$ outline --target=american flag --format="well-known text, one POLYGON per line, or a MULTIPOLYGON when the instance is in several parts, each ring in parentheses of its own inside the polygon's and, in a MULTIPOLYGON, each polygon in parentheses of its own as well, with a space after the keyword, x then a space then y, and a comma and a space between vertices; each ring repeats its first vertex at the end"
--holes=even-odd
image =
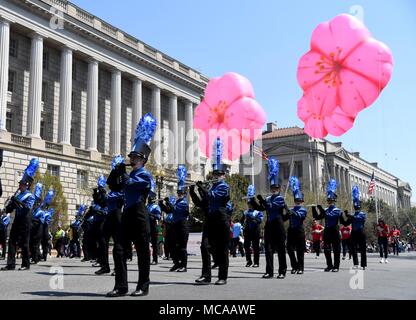
POLYGON ((253 144, 253 153, 254 153, 262 157, 263 160, 268 160, 268 157, 266 153, 259 147, 253 144))
POLYGON ((374 171, 373 171, 370 183, 369 182, 368 193, 369 196, 373 195, 374 191, 375 184, 374 171))

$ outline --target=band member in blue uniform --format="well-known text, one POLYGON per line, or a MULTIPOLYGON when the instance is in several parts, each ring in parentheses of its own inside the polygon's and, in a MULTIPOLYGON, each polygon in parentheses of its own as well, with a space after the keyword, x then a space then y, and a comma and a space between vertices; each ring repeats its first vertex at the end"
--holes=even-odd
POLYGON ((168 260, 172 257, 172 253, 174 246, 173 222, 173 214, 171 210, 176 201, 176 199, 173 195, 169 197, 169 203, 172 205, 168 208, 163 205, 163 201, 161 200, 159 201, 159 205, 163 213, 163 217, 164 239, 164 252, 165 256, 162 260, 168 260))
POLYGON ((150 280, 150 259, 149 244, 150 234, 149 215, 146 208, 145 203, 151 188, 152 175, 146 171, 144 167, 148 160, 151 152, 149 145, 156 129, 156 121, 149 112, 142 117, 136 129, 136 133, 132 149, 129 155, 132 170, 129 174, 125 173, 125 164, 121 163, 116 166, 116 170, 121 173, 124 190, 124 206, 121 221, 120 242, 115 240, 113 253, 115 262, 115 285, 113 290, 107 293, 107 297, 117 297, 127 294, 128 290, 128 279, 126 249, 129 244, 133 241, 137 254, 139 277, 135 291, 130 295, 135 296, 148 296, 150 280))
POLYGON ((255 189, 254 185, 249 185, 247 193, 247 203, 248 209, 244 211, 241 222, 244 226, 244 244, 246 259, 247 262, 246 267, 259 267, 259 259, 260 253, 259 249, 260 237, 260 226, 262 222, 263 218, 263 213, 260 211, 254 210, 252 205, 250 203, 251 199, 255 197, 255 189), (251 246, 253 250, 254 264, 251 258, 251 246))
POLYGON ((42 229, 41 218, 43 217, 42 202, 42 189, 43 187, 41 183, 37 183, 35 186, 35 190, 34 194, 35 198, 35 201, 32 212, 32 217, 30 234, 29 247, 31 260, 30 263, 37 264, 40 258, 40 252, 39 245, 41 240, 42 234, 42 229))
POLYGON ((189 236, 189 227, 188 223, 189 217, 189 206, 186 197, 186 189, 185 185, 186 175, 186 167, 182 165, 179 165, 177 171, 178 183, 177 194, 178 198, 173 206, 169 203, 169 198, 165 198, 163 206, 167 207, 166 211, 171 211, 173 214, 173 223, 172 225, 174 237, 174 247, 171 253, 174 265, 171 267, 170 271, 185 272, 187 271, 187 244, 189 236))
POLYGON ((6 246, 8 227, 10 223, 10 213, 5 213, 7 212, 3 211, 0 217, 0 244, 2 248, 2 253, 0 257, 0 260, 4 260, 6 256, 6 250, 7 252, 6 246))
POLYGON ((102 268, 105 267, 106 254, 108 260, 108 249, 105 253, 106 243, 104 233, 104 226, 106 218, 108 213, 107 202, 107 192, 105 188, 106 186, 106 179, 103 175, 99 175, 97 183, 97 188, 93 188, 93 201, 86 215, 87 218, 92 215, 94 217, 92 227, 92 236, 91 241, 89 245, 95 251, 96 261, 93 265, 93 267, 101 267, 95 274, 101 274, 103 269, 102 268))
POLYGON ((84 213, 86 209, 86 206, 82 204, 79 208, 77 212, 75 217, 75 221, 72 222, 70 226, 72 234, 72 239, 71 239, 69 244, 70 252, 69 257, 72 258, 80 258, 81 256, 80 234, 81 228, 82 218, 84 213))
POLYGON ((158 254, 159 256, 158 247, 158 232, 157 228, 161 220, 161 216, 162 214, 160 206, 156 202, 155 183, 152 178, 151 185, 151 189, 147 201, 147 209, 149 214, 151 239, 150 238, 152 249, 152 265, 158 265, 158 254))
POLYGON ((263 278, 272 278, 274 275, 274 265, 273 261, 275 252, 277 251, 279 264, 278 279, 284 279, 287 271, 286 252, 285 244, 286 236, 283 219, 283 211, 286 206, 284 199, 280 194, 281 186, 278 182, 279 166, 278 160, 273 158, 269 158, 268 163, 270 187, 272 195, 265 199, 260 195, 257 196, 258 202, 253 197, 251 203, 254 209, 267 212, 267 218, 264 230, 265 253, 266 259, 266 272, 263 276, 263 278))
POLYGON ((307 214, 307 209, 303 207, 304 197, 300 189, 300 184, 297 177, 292 176, 289 181, 290 186, 293 193, 295 205, 294 207, 290 209, 286 207, 287 214, 285 219, 289 219, 290 222, 287 237, 287 251, 289 256, 292 269, 291 274, 304 274, 304 264, 305 240, 305 233, 303 223, 307 214))
POLYGON ((43 210, 43 227, 41 244, 42 248, 42 261, 47 261, 47 257, 50 252, 50 242, 51 236, 49 230, 49 226, 50 224, 55 211, 54 212, 54 208, 51 208, 43 210))
POLYGON ((40 162, 36 159, 32 159, 25 170, 22 178, 19 182, 19 188, 15 194, 10 199, 5 208, 7 213, 11 213, 15 210, 15 215, 10 234, 8 248, 7 265, 0 270, 14 270, 16 263, 16 249, 17 245, 22 249, 22 263, 19 270, 26 270, 30 269, 29 250, 29 243, 32 214, 32 210, 35 200, 35 196, 30 191, 30 187, 40 162))
MULTIPOLYGON (((51 205, 55 194, 53 190, 49 190, 46 195, 44 200, 41 204, 33 214, 32 216, 31 243, 31 257, 34 264, 38 263, 41 259, 41 254, 39 249, 43 235, 43 226, 45 222, 45 217, 46 213, 49 209, 50 205, 51 205)), ((39 197, 39 198, 41 202, 41 198, 39 197)))
POLYGON ((199 284, 209 284, 211 281, 211 258, 210 247, 208 239, 208 229, 207 220, 209 208, 209 203, 208 194, 204 192, 201 188, 197 187, 198 195, 195 191, 195 185, 190 185, 190 196, 195 206, 199 207, 203 211, 204 215, 204 219, 202 233, 201 244, 200 248, 202 261, 202 267, 201 276, 194 281, 199 284))
POLYGON ((325 219, 325 227, 323 235, 324 246, 324 250, 327 266, 324 271, 327 272, 331 271, 334 272, 338 272, 340 264, 340 236, 338 223, 343 212, 335 206, 337 195, 336 196, 337 183, 335 179, 330 179, 327 188, 327 201, 328 207, 324 210, 321 205, 318 205, 319 213, 317 211, 315 206, 312 207, 313 218, 316 220, 320 220, 325 219), (334 262, 332 259, 331 250, 334 254, 334 262))
POLYGON ((346 218, 341 215, 341 223, 345 225, 352 225, 351 238, 351 247, 354 267, 357 268, 359 264, 357 250, 360 252, 361 258, 361 266, 363 270, 367 267, 366 248, 366 236, 364 228, 365 223, 366 219, 366 213, 361 211, 361 205, 359 188, 356 184, 352 189, 353 206, 355 211, 354 215, 349 214, 348 211, 344 211, 346 218))
MULTIPOLYGON (((204 197, 208 198, 207 232, 209 244, 212 248, 215 256, 215 262, 218 266, 218 280, 214 283, 217 285, 223 285, 227 284, 229 261, 230 223, 230 219, 229 210, 227 210, 227 205, 230 200, 230 189, 228 185, 224 180, 226 171, 225 167, 222 163, 223 144, 219 137, 215 140, 213 162, 213 177, 215 181, 208 191, 202 182, 198 180, 197 185, 204 197)), ((211 265, 205 274, 207 279, 211 279, 211 265)))

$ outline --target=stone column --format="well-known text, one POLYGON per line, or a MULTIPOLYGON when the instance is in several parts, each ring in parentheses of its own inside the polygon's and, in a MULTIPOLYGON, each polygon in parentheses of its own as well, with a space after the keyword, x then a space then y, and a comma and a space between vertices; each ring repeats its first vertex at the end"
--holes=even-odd
POLYGON ((112 70, 111 87, 111 109, 110 132, 110 153, 113 155, 120 154, 121 142, 121 71, 117 70, 112 70))
POLYGON ((161 158, 162 155, 161 150, 161 131, 162 127, 161 120, 161 93, 160 88, 156 87, 158 86, 153 86, 152 89, 152 104, 151 108, 153 116, 156 119, 157 127, 154 137, 153 150, 153 158, 155 159, 155 163, 157 164, 161 164, 162 159, 161 158))
POLYGON ((174 140, 169 142, 169 157, 170 163, 172 167, 176 168, 178 164, 179 158, 178 150, 179 150, 178 127, 178 115, 177 96, 172 93, 169 97, 169 121, 170 137, 174 140))
POLYGON ((98 113, 98 105, 99 75, 99 70, 98 61, 91 59, 88 62, 88 72, 87 95, 87 111, 86 144, 86 149, 92 151, 97 151, 98 113))
POLYGON ((43 64, 43 38, 38 34, 32 34, 31 48, 30 65, 29 97, 28 120, 27 133, 29 137, 37 138, 40 139, 41 106, 42 88, 43 64))
POLYGON ((6 131, 6 121, 7 105, 8 83, 9 61, 9 52, 10 30, 10 25, 9 21, 0 18, 0 131, 6 131))
POLYGON ((142 81, 137 78, 133 80, 132 85, 132 116, 131 137, 131 143, 133 144, 135 137, 135 131, 138 124, 142 116, 142 81))
MULTIPOLYGON (((194 139, 193 143, 194 149, 194 160, 195 162, 194 171, 200 174, 201 170, 200 169, 200 153, 198 141, 198 134, 196 130, 194 130, 194 139)), ((194 113, 197 106, 195 106, 193 110, 193 114, 196 114, 194 113)))
POLYGON ((186 139, 185 150, 185 161, 189 171, 194 171, 193 168, 194 163, 193 144, 193 131, 193 105, 191 101, 185 101, 185 135, 186 139))
POLYGON ((72 50, 67 47, 63 47, 61 53, 60 88, 60 97, 59 114, 58 137, 58 142, 63 144, 70 145, 71 143, 71 129, 72 107, 72 63, 73 57, 72 50))

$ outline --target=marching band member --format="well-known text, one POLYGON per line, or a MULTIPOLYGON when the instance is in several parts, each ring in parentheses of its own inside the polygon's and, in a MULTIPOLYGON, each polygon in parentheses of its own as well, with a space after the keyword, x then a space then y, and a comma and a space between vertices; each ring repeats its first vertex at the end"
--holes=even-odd
POLYGON ((355 185, 352 190, 353 205, 355 211, 354 215, 349 214, 347 210, 345 211, 346 219, 341 216, 341 223, 345 225, 352 225, 351 238, 351 245, 353 260, 354 267, 358 268, 358 262, 357 247, 360 252, 361 258, 361 266, 363 270, 367 267, 366 248, 366 235, 364 230, 364 226, 366 219, 366 213, 361 211, 361 206, 359 189, 357 185, 355 185))
POLYGON ((383 219, 379 219, 378 222, 376 229, 377 231, 378 242, 380 255, 380 263, 388 263, 388 237, 390 232, 389 231, 389 226, 385 223, 383 219))
POLYGON ((34 191, 35 201, 32 212, 31 228, 30 233, 29 247, 31 259, 30 263, 37 264, 40 258, 40 251, 39 246, 41 239, 42 233, 42 229, 41 218, 43 217, 42 204, 42 183, 37 183, 35 187, 35 193, 34 191))
POLYGON ((10 223, 10 213, 5 213, 7 212, 3 211, 0 217, 0 244, 2 248, 2 253, 0 257, 0 260, 4 260, 6 256, 6 244, 7 236, 8 226, 10 223))
POLYGON ((152 251, 152 255, 153 259, 151 265, 158 265, 158 225, 161 218, 161 214, 162 214, 160 206, 155 202, 156 198, 155 189, 155 183, 152 178, 151 185, 151 189, 147 201, 147 209, 149 214, 150 222, 151 241, 152 251))
POLYGON ((324 248, 324 252, 326 260, 327 266, 324 271, 327 272, 331 271, 334 272, 338 272, 340 264, 340 237, 338 225, 342 212, 339 208, 335 206, 337 196, 336 193, 337 183, 335 179, 331 179, 328 183, 327 190, 327 200, 328 208, 324 209, 319 204, 317 207, 319 210, 319 215, 315 206, 312 207, 312 211, 314 219, 318 220, 325 219, 325 228, 323 234, 324 248), (331 253, 331 249, 334 253, 334 262, 333 264, 331 253))
POLYGON ((307 214, 307 209, 302 206, 304 199, 303 193, 301 192, 299 180, 293 176, 289 181, 291 189, 293 193, 295 205, 292 209, 285 208, 287 212, 286 219, 289 219, 290 223, 287 236, 287 251, 289 256, 292 269, 291 274, 304 274, 304 264, 305 240, 305 233, 303 223, 307 214))
MULTIPOLYGON (((213 177, 215 181, 208 191, 202 182, 198 180, 197 185, 203 194, 203 196, 208 198, 207 232, 209 244, 215 256, 215 262, 218 266, 218 280, 214 283, 217 285, 223 285, 227 284, 229 261, 230 221, 230 210, 226 208, 230 200, 230 189, 228 185, 225 181, 226 171, 225 167, 222 163, 223 144, 220 138, 217 138, 214 145, 213 170, 213 177)), ((207 277, 211 279, 211 266, 208 266, 207 277)))
POLYGON ((278 279, 285 279, 287 268, 285 243, 286 239, 283 217, 283 211, 286 205, 284 199, 280 194, 281 186, 278 182, 279 165, 278 160, 269 157, 269 174, 270 188, 272 195, 264 199, 261 195, 257 195, 258 203, 253 197, 251 203, 254 209, 267 212, 267 218, 264 230, 265 251, 266 261, 266 272, 263 276, 263 278, 272 278, 274 275, 274 264, 273 262, 274 254, 277 250, 279 264, 278 279))
POLYGON ((149 112, 142 117, 136 129, 136 133, 132 150, 129 155, 132 170, 129 175, 125 171, 125 163, 116 164, 115 171, 120 172, 122 184, 124 189, 124 208, 121 217, 121 224, 119 237, 116 237, 113 252, 115 264, 115 285, 113 290, 107 293, 107 297, 116 297, 125 295, 128 291, 128 275, 126 253, 127 246, 134 242, 137 254, 139 277, 135 291, 130 295, 135 296, 145 296, 149 294, 150 274, 150 261, 149 242, 150 236, 149 215, 146 209, 145 203, 151 188, 152 175, 144 169, 151 152, 150 143, 156 128, 156 121, 149 112))
POLYGON ((42 261, 47 261, 47 257, 50 252, 50 243, 51 235, 49 231, 49 226, 50 224, 55 211, 54 210, 53 208, 48 208, 50 209, 45 209, 43 212, 43 227, 41 244, 42 248, 42 261))
POLYGON ((209 284, 211 281, 211 260, 210 247, 208 237, 208 228, 207 219, 209 211, 209 201, 208 196, 202 189, 198 187, 198 195, 195 191, 195 185, 190 185, 190 196, 195 206, 199 207, 203 211, 204 215, 204 220, 202 232, 201 244, 200 248, 202 261, 202 265, 201 276, 194 281, 199 284, 209 284))
POLYGON ((82 219, 83 214, 86 208, 86 206, 84 205, 80 205, 75 217, 75 221, 72 222, 70 226, 72 234, 72 238, 69 245, 70 249, 70 258, 74 258, 75 257, 80 258, 81 256, 81 248, 79 238, 80 238, 80 234, 82 219))
POLYGON ((10 199, 10 200, 6 206, 6 214, 15 211, 15 217, 12 226, 9 239, 8 248, 7 265, 0 270, 14 270, 16 263, 16 249, 17 245, 22 249, 22 264, 19 270, 26 270, 30 269, 29 250, 30 226, 32 217, 31 213, 35 200, 35 196, 30 191, 30 187, 33 181, 33 178, 39 166, 39 161, 36 159, 32 159, 25 170, 22 178, 19 182, 19 190, 10 199))
POLYGON ((174 265, 168 271, 187 272, 187 245, 189 234, 189 227, 188 223, 189 215, 189 206, 186 197, 186 189, 185 185, 186 175, 186 167, 182 165, 179 165, 177 171, 178 181, 177 194, 177 198, 174 205, 171 204, 168 197, 164 198, 165 203, 161 205, 165 207, 164 211, 172 212, 173 214, 172 231, 174 235, 174 245, 171 252, 174 265))
POLYGON ((342 251, 342 260, 345 260, 347 251, 348 251, 349 257, 350 260, 351 258, 352 253, 351 246, 351 231, 352 229, 350 225, 342 225, 340 228, 341 237, 342 251))
POLYGON ((316 260, 319 256, 321 247, 322 235, 324 228, 321 224, 319 224, 317 220, 313 219, 311 230, 312 240, 313 244, 313 248, 316 255, 315 258, 316 260))
POLYGON ((108 212, 107 202, 108 200, 107 192, 105 188, 106 186, 106 178, 102 175, 100 175, 97 182, 97 188, 94 188, 93 193, 93 201, 87 214, 87 218, 90 215, 93 215, 92 234, 90 246, 95 249, 93 249, 96 254, 96 262, 91 266, 96 267, 102 267, 94 273, 98 275, 102 274, 103 270, 107 271, 106 264, 106 259, 108 259, 108 247, 106 251, 106 241, 104 235, 104 226, 108 212))
POLYGON ((246 267, 259 267, 259 258, 260 254, 259 250, 260 234, 260 226, 263 219, 263 213, 260 211, 254 210, 250 202, 253 197, 254 199, 255 191, 254 185, 249 185, 247 193, 247 203, 248 209, 244 211, 241 222, 244 226, 243 232, 244 236, 244 244, 246 259, 247 262, 246 267), (251 245, 253 249, 254 265, 251 257, 251 245))

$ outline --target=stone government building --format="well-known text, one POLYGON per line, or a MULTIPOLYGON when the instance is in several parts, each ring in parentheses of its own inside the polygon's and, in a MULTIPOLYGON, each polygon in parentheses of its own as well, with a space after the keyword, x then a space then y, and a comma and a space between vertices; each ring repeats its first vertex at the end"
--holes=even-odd
MULTIPOLYGON (((267 129, 262 136, 262 148, 267 155, 275 157, 279 160, 280 166, 279 177, 285 190, 290 174, 298 176, 303 190, 320 191, 321 195, 320 202, 324 202, 323 194, 327 187, 321 182, 326 181, 329 175, 338 181, 338 191, 350 193, 353 185, 357 184, 360 189, 361 196, 364 200, 368 199, 368 187, 374 170, 377 198, 381 199, 393 208, 410 208, 412 192, 410 185, 388 172, 379 167, 377 163, 371 163, 361 158, 359 152, 349 152, 343 147, 341 142, 334 143, 324 139, 311 139, 300 127, 279 128, 273 123, 267 123, 267 129)), ((267 161, 262 160, 260 155, 254 152, 255 158, 254 162, 256 166, 262 166, 261 174, 255 177, 256 190, 260 193, 268 193, 267 166, 267 161)))
POLYGON ((0 0, 0 146, 4 151, 3 166, 0 171, 4 192, 0 205, 16 191, 18 179, 32 157, 39 157, 41 174, 47 170, 52 174, 60 177, 68 203, 69 214, 73 214, 78 204, 87 203, 89 196, 81 193, 81 189, 95 187, 98 174, 108 174, 112 154, 128 154, 135 128, 142 114, 152 111, 160 128, 170 129, 173 134, 172 141, 162 133, 161 144, 156 146, 152 143, 153 153, 159 155, 166 174, 163 194, 175 191, 177 164, 187 164, 189 180, 198 180, 211 168, 205 157, 200 157, 198 148, 192 147, 197 138, 195 133, 185 143, 185 134, 193 129, 193 113, 201 98, 208 80, 205 76, 65 0, 0 0), (51 24, 56 18, 56 11, 61 14, 61 27, 51 24), (185 163, 185 150, 193 156, 192 163, 185 163), (174 159, 167 165, 167 158, 174 159))

